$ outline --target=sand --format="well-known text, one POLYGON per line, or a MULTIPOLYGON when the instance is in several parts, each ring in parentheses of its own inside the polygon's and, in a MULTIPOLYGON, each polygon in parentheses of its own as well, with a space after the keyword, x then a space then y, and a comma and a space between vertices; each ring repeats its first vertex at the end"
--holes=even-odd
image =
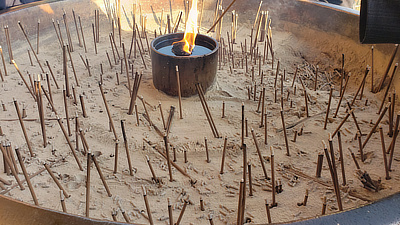
MULTIPOLYGON (((203 110, 198 95, 182 99, 183 119, 179 119, 178 98, 169 96, 155 89, 152 83, 152 70, 145 69, 140 57, 130 59, 133 63, 133 70, 143 74, 139 95, 144 98, 151 120, 162 131, 163 126, 158 105, 161 102, 164 118, 168 117, 170 105, 176 107, 169 137, 171 148, 176 150, 176 164, 191 176, 191 180, 176 169, 172 168, 174 182, 169 181, 167 161, 155 150, 164 151, 164 141, 145 118, 143 105, 138 98, 139 126, 134 115, 127 115, 130 100, 125 69, 120 74, 121 64, 110 66, 106 57, 106 50, 112 58, 108 35, 111 31, 106 16, 101 14, 102 25, 97 55, 94 51, 90 21, 84 21, 84 30, 88 52, 78 45, 74 25, 70 24, 74 50, 72 57, 80 86, 76 85, 70 63, 68 67, 70 83, 75 86, 77 95, 83 95, 88 117, 83 119, 79 98, 75 106, 73 96, 67 100, 72 132, 71 141, 75 147, 75 128, 74 115, 78 114, 80 126, 84 131, 91 152, 95 154, 112 194, 109 198, 94 165, 91 169, 90 217, 109 221, 114 208, 117 212, 117 221, 124 221, 122 210, 126 213, 132 223, 148 224, 148 220, 141 214, 147 215, 141 187, 146 188, 154 224, 168 224, 168 197, 172 205, 174 221, 178 218, 185 199, 190 199, 181 224, 209 224, 208 218, 211 214, 215 224, 236 224, 239 190, 239 183, 243 177, 241 141, 241 105, 245 105, 245 116, 248 121, 248 135, 243 139, 247 146, 247 158, 252 167, 253 195, 246 198, 245 218, 254 223, 267 223, 265 201, 271 202, 272 196, 269 180, 265 179, 251 133, 253 128, 269 176, 271 175, 270 146, 275 150, 275 177, 281 181, 283 191, 276 195, 277 207, 271 209, 272 222, 282 222, 320 216, 323 196, 327 196, 327 214, 339 212, 327 163, 325 157, 321 178, 315 178, 317 155, 323 151, 322 139, 325 143, 346 115, 345 102, 351 101, 358 87, 365 65, 351 67, 353 61, 367 61, 368 50, 352 48, 352 41, 333 36, 322 43, 317 42, 311 43, 290 32, 273 30, 273 47, 281 65, 277 85, 278 101, 274 102, 274 87, 277 59, 272 69, 271 55, 261 67, 264 75, 263 84, 266 89, 265 102, 266 106, 268 135, 266 145, 260 114, 257 110, 260 87, 258 64, 254 66, 254 75, 257 86, 256 101, 248 99, 247 87, 252 87, 250 55, 248 73, 241 63, 230 70, 229 61, 223 63, 217 73, 216 82, 206 93, 206 99, 221 138, 214 138, 203 110), (329 93, 329 83, 338 86, 341 52, 334 43, 337 39, 353 53, 346 58, 346 69, 353 72, 337 117, 332 118, 340 100, 338 88, 334 89, 327 131, 323 128, 329 93), (104 65, 103 87, 119 140, 118 172, 113 175, 115 143, 99 88, 100 74, 100 64, 104 65), (280 79, 285 69, 286 74, 283 84, 284 114, 290 152, 287 157, 280 113, 280 79), (128 144, 134 175, 129 175, 121 128, 121 120, 125 120, 128 144), (295 81, 296 94, 291 86, 296 66, 300 67, 297 76, 304 80, 308 96, 309 118, 305 113, 304 92, 299 80, 295 81), (224 174, 220 174, 224 136, 227 140, 224 174), (154 182, 146 160, 148 156, 160 183, 154 182), (88 58, 91 69, 90 77, 78 54, 88 58), (319 68, 318 88, 314 92, 314 72, 317 64, 319 68), (303 201, 306 188, 309 192, 307 206, 296 206, 303 201), (206 162, 205 137, 207 141, 211 162, 206 162), (200 211, 200 197, 204 200, 205 210, 200 211), (302 132, 293 143, 294 131, 302 132), (223 101, 225 104, 225 117, 221 118, 223 101), (331 50, 326 52, 319 50, 322 45, 331 50), (188 162, 184 163, 184 151, 187 151, 188 162), (120 84, 118 86, 115 72, 119 73, 120 84)), ((86 158, 82 153, 82 144, 79 139, 79 149, 76 153, 85 171, 79 170, 47 100, 43 97, 48 147, 44 149, 37 106, 12 65, 7 63, 8 75, 1 84, 0 100, 5 104, 6 111, 0 111, 0 124, 4 134, 1 139, 21 149, 27 171, 31 174, 44 168, 43 162, 52 163, 52 171, 71 196, 65 200, 68 213, 85 215, 86 194, 86 158), (14 108, 13 99, 17 100, 21 109, 25 107, 27 115, 25 126, 36 157, 30 157, 14 108)), ((374 133, 364 149, 366 161, 361 163, 356 136, 357 129, 351 116, 341 129, 346 177, 346 185, 342 187, 341 195, 345 211, 398 192, 399 188, 398 155, 395 151, 391 179, 386 181, 379 132, 374 133), (375 192, 365 189, 355 174, 356 168, 348 149, 355 153, 362 170, 368 172, 373 179, 382 178, 382 190, 375 192)), ((66 128, 66 123, 62 90, 65 85, 62 70, 62 52, 53 28, 42 33, 39 57, 43 66, 49 61, 60 88, 56 88, 51 79, 54 104, 66 128)), ((371 93, 368 80, 361 100, 356 100, 354 105, 356 117, 363 134, 368 134, 379 117, 377 113, 381 100, 371 93)), ((31 179, 41 207, 62 211, 59 190, 45 170, 31 179)), ((15 61, 25 76, 29 72, 33 77, 41 72, 35 60, 30 66, 26 41, 18 41, 13 49, 15 61)), ((14 184, 7 187, 6 195, 18 200, 33 204, 29 189, 21 191, 12 176, 1 173, 0 177, 14 184)), ((239 25, 237 42, 234 46, 236 63, 242 59, 240 43, 249 42, 249 19, 239 25)), ((337 136, 333 140, 340 185, 343 183, 340 167, 337 136)), ((381 122, 385 135, 385 143, 387 148, 392 140, 388 136, 388 113, 381 122)), ((145 40, 142 39, 145 51, 144 58, 148 68, 151 63, 145 40)), ((124 31, 122 39, 126 46, 130 44, 131 32, 124 31)), ((204 29, 211 25, 211 12, 207 12, 209 16, 203 21, 204 29)), ((305 29, 297 32, 314 32, 319 35, 328 35, 305 29)), ((258 45, 261 54, 264 47, 261 41, 258 45)), ((41 80, 47 92, 47 80, 41 80)), ((230 29, 227 18, 225 29, 230 29)), ((36 35, 30 34, 32 41, 36 35)), ((149 34, 151 40, 155 35, 149 34)))

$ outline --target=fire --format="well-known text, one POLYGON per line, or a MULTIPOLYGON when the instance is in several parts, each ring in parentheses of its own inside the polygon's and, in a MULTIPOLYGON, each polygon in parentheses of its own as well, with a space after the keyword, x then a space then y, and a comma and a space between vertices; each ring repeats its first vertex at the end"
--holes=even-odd
MULTIPOLYGON (((198 30, 197 17, 198 19, 197 4, 197 0, 192 0, 192 6, 190 10, 185 29, 184 38, 180 41, 178 42, 183 42, 185 43, 182 50, 187 53, 190 54, 192 53, 193 49, 195 46, 195 41, 197 34, 198 30)), ((173 43, 174 44, 177 42, 173 43)))
POLYGON ((54 14, 54 12, 49 4, 42 4, 38 6, 40 7, 39 8, 46 12, 46 13, 50 14, 54 14))

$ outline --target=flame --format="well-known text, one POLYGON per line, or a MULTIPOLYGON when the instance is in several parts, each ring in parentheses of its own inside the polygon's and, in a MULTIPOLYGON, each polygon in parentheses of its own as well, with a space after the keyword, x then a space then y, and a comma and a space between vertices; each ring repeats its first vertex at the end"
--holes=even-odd
POLYGON ((50 14, 54 14, 54 12, 49 4, 42 4, 38 6, 40 7, 39 8, 46 12, 46 13, 50 14))
POLYGON ((187 53, 191 54, 193 49, 195 46, 195 41, 198 31, 198 27, 197 20, 198 16, 197 7, 197 0, 192 0, 192 6, 190 10, 186 24, 185 30, 184 37, 180 42, 184 42, 185 44, 183 47, 183 51, 187 52, 187 53))

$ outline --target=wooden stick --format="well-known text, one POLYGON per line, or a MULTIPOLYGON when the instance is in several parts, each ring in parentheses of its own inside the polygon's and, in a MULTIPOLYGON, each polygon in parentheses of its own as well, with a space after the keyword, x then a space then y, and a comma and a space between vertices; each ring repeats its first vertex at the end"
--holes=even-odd
POLYGON ((341 93, 341 94, 336 110, 334 115, 333 118, 336 118, 339 110, 340 108, 341 103, 344 96, 345 91, 350 79, 350 74, 351 76, 350 72, 347 77, 347 79, 344 87, 341 93))
POLYGON ((388 103, 383 110, 379 117, 374 126, 371 130, 369 134, 367 136, 364 142, 363 143, 362 148, 364 149, 365 147, 372 135, 375 131, 379 124, 386 112, 390 105, 390 103, 388 103))
POLYGON ((386 175, 385 179, 387 180, 391 179, 390 175, 389 174, 389 170, 387 160, 385 144, 384 139, 384 135, 383 131, 382 126, 379 126, 379 128, 381 140, 382 147, 383 159, 385 171, 385 175, 386 175))
POLYGON ((265 179, 269 180, 270 179, 267 174, 263 159, 258 143, 256 137, 255 133, 253 129, 251 129, 251 131, 253 138, 259 158, 262 168, 265 178, 265 179))
POLYGON ((290 156, 289 146, 287 138, 287 134, 285 124, 284 117, 284 113, 282 107, 280 111, 281 117, 282 125, 284 133, 285 140, 286 150, 287 151, 286 154, 288 156, 290 156))
POLYGON ((99 85, 100 90, 103 100, 107 113, 112 130, 113 131, 115 140, 117 140, 118 139, 112 118, 108 105, 107 101, 105 97, 104 91, 103 90, 102 85, 100 82, 99 85))
POLYGON ((384 104, 389 91, 391 85, 394 77, 395 75, 396 70, 398 66, 398 63, 396 63, 393 70, 392 75, 387 86, 382 102, 379 109, 378 114, 380 113, 382 109, 384 104))
POLYGON ((166 135, 164 135, 163 139, 164 137, 164 139, 166 155, 167 163, 168 167, 169 177, 170 182, 173 182, 172 171, 171 162, 169 153, 169 149, 168 138, 166 135))
POLYGON ((57 186, 66 198, 69 198, 71 195, 70 196, 64 188, 63 188, 61 184, 55 176, 51 170, 48 164, 46 163, 43 164, 45 168, 53 180, 56 184, 57 186))
POLYGON ((328 197, 324 196, 323 201, 323 205, 321 214, 324 215, 325 215, 327 203, 327 198, 328 197))
POLYGON ((18 21, 18 24, 22 31, 31 49, 31 50, 35 57, 39 66, 41 69, 42 73, 46 73, 45 72, 40 62, 36 53, 33 48, 25 31, 20 21, 18 21))
POLYGON ((382 88, 383 84, 386 79, 386 78, 388 75, 390 69, 395 57, 397 52, 399 48, 399 44, 395 44, 395 48, 389 61, 389 63, 384 74, 384 76, 381 80, 376 90, 375 89, 375 93, 380 91, 382 88))
POLYGON ((80 170, 83 171, 83 167, 81 165, 73 147, 68 135, 63 125, 62 124, 60 117, 57 114, 57 120, 60 127, 63 133, 65 138, 66 138, 68 145, 69 146, 72 153, 77 163, 80 170))
POLYGON ((103 174, 99 165, 95 156, 93 155, 95 154, 91 154, 91 158, 98 172, 102 182, 105 188, 109 198, 110 197, 112 196, 112 195, 108 186, 106 182, 103 174))
POLYGON ((91 153, 89 152, 87 152, 87 166, 86 183, 86 208, 85 213, 86 217, 89 217, 89 213, 90 197, 90 184, 91 166, 91 153))
POLYGON ((334 89, 331 85, 329 97, 328 104, 327 108, 326 113, 324 124, 324 130, 328 129, 327 128, 327 123, 329 114, 330 108, 332 97, 333 89, 334 89))
POLYGON ((147 193, 145 188, 146 187, 142 185, 143 195, 144 199, 147 212, 149 221, 150 223, 150 225, 154 225, 151 212, 147 197, 147 193))
POLYGON ((225 14, 235 2, 237 0, 233 0, 230 4, 220 16, 214 23, 211 27, 206 33, 209 33, 213 28, 214 30, 214 28, 219 22, 223 17, 225 14))
POLYGON ((178 93, 179 103, 180 119, 183 119, 182 107, 181 92, 181 85, 180 80, 179 69, 177 65, 176 66, 176 71, 177 85, 178 93))
POLYGON ((16 180, 20 188, 20 190, 25 190, 24 186, 23 185, 18 176, 18 174, 15 169, 12 165, 13 165, 5 149, 2 145, 0 145, 0 149, 2 153, 5 160, 5 162, 9 167, 11 169, 12 173, 16 180))
POLYGON ((28 175, 27 171, 23 162, 23 160, 19 150, 17 146, 15 149, 16 154, 22 170, 23 172, 23 174, 27 183, 31 194, 34 202, 37 206, 39 205, 38 200, 37 198, 31 182, 28 175))

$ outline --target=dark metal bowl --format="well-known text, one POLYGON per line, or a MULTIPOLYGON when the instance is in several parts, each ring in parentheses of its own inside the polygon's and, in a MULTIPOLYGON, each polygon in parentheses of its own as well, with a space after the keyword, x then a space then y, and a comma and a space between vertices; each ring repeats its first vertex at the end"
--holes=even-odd
POLYGON ((176 96, 178 95, 178 90, 175 66, 179 66, 179 72, 182 96, 187 97, 197 94, 195 86, 196 83, 200 83, 204 89, 207 89, 214 83, 217 69, 219 43, 214 39, 204 35, 198 34, 196 38, 195 45, 199 45, 210 49, 210 52, 203 55, 187 56, 177 56, 164 54, 158 51, 159 49, 170 45, 174 42, 179 41, 183 39, 183 33, 172 33, 157 37, 151 43, 151 57, 152 63, 153 85, 159 90, 169 95, 176 96))

